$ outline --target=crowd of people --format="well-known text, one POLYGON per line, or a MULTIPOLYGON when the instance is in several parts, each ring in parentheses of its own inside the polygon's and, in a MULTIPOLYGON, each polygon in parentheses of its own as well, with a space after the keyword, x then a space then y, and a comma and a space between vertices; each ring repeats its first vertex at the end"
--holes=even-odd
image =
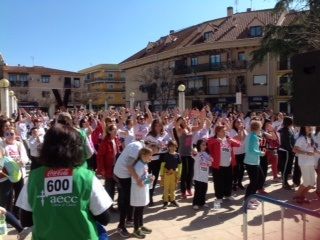
MULTIPOLYGON (((23 239, 24 228, 33 226, 33 239, 107 239, 108 235, 103 225, 108 225, 110 214, 119 211, 118 233, 123 237, 133 236, 142 239, 153 231, 144 224, 143 213, 146 206, 152 207, 156 187, 163 190, 163 210, 169 206, 179 207, 179 199, 192 198, 192 208, 196 211, 225 203, 232 204, 234 191, 244 195, 244 200, 256 193, 267 194, 264 187, 270 164, 273 182, 282 184, 284 191, 298 188, 293 199, 297 204, 309 203, 308 192, 316 187, 316 193, 320 199, 320 127, 306 126, 295 126, 292 118, 282 113, 275 114, 272 110, 244 113, 233 110, 225 113, 213 112, 208 105, 201 109, 190 109, 182 112, 176 109, 159 112, 151 112, 147 104, 144 109, 114 108, 103 111, 91 112, 81 108, 57 111, 51 118, 41 110, 28 111, 20 109, 16 119, 1 117, 0 122, 0 215, 5 215, 7 220, 20 234, 23 239), (209 178, 212 173, 215 197, 214 204, 210 204, 206 200, 209 178), (243 182, 245 172, 249 178, 249 184, 244 187, 243 182), (128 227, 133 227, 133 233, 128 232, 128 227)), ((260 202, 250 198, 248 209, 256 209, 260 202)))

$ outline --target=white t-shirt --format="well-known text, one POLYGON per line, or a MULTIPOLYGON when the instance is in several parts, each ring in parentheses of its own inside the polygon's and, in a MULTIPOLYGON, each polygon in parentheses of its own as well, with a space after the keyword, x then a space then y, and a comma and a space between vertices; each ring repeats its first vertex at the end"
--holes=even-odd
POLYGON ((134 127, 135 139, 138 140, 144 140, 144 139, 147 135, 149 131, 149 125, 147 124, 138 124, 134 127))
POLYGON ((19 122, 17 126, 17 130, 20 135, 20 136, 22 140, 26 140, 27 139, 28 131, 27 124, 24 122, 19 122))
POLYGON ((122 178, 130 178, 131 176, 128 170, 128 166, 132 165, 135 160, 137 159, 139 152, 144 146, 143 142, 135 141, 126 146, 118 158, 115 165, 114 169, 114 173, 117 177, 122 178))
POLYGON ((30 150, 30 155, 33 157, 39 157, 40 155, 39 151, 39 147, 43 142, 43 136, 39 136, 39 142, 36 137, 31 136, 28 140, 28 146, 30 150))
MULTIPOLYGON (((314 148, 311 144, 311 139, 309 138, 306 139, 304 136, 300 136, 296 141, 295 146, 299 147, 301 150, 309 152, 314 152, 314 148)), ((297 154, 299 161, 298 160, 299 166, 314 166, 315 164, 315 157, 313 156, 309 156, 305 154, 297 154)))
MULTIPOLYGON (((102 214, 105 211, 111 206, 113 202, 109 195, 108 194, 99 180, 94 176, 93 178, 92 185, 92 190, 89 202, 90 202, 90 204, 89 208, 91 213, 95 216, 102 214)), ((16 206, 26 211, 32 212, 31 206, 30 206, 28 198, 28 193, 27 189, 28 187, 28 183, 26 183, 22 189, 16 203, 16 206)))
POLYGON ((231 152, 232 150, 230 145, 227 139, 225 138, 224 138, 221 143, 221 159, 220 166, 225 167, 229 167, 231 164, 231 158, 232 160, 231 152))
MULTIPOLYGON (((244 140, 240 142, 240 147, 234 147, 233 150, 235 155, 244 154, 245 152, 245 138, 244 140)), ((232 138, 236 137, 237 135, 238 137, 238 133, 233 129, 231 129, 229 133, 229 137, 232 138)), ((246 135, 247 135, 247 132, 248 131, 244 130, 246 135)))
POLYGON ((210 155, 205 152, 199 152, 201 153, 197 153, 197 155, 193 157, 195 161, 194 164, 194 178, 192 178, 196 181, 208 183, 209 173, 209 168, 212 164, 212 159, 210 155))
MULTIPOLYGON (((149 204, 149 184, 146 184, 142 187, 138 186, 138 185, 136 181, 132 176, 131 180, 130 205, 138 207, 139 206, 145 206, 149 204)), ((148 172, 148 165, 139 160, 135 165, 134 168, 138 176, 143 180, 147 178, 148 172)))
POLYGON ((193 134, 193 145, 197 144, 197 141, 201 139, 208 139, 209 137, 209 130, 208 128, 204 128, 200 130, 193 134))

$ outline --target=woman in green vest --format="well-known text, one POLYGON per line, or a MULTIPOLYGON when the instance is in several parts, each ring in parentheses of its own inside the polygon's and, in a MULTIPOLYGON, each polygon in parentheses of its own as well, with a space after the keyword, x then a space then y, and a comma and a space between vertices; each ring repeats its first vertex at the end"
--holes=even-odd
POLYGON ((44 138, 44 142, 40 154, 40 159, 41 167, 31 172, 29 178, 28 182, 24 187, 18 199, 17 206, 21 208, 21 222, 24 227, 33 226, 33 239, 60 240, 68 240, 72 239, 87 240, 94 240, 98 239, 97 222, 103 225, 107 225, 109 218, 108 209, 111 205, 112 201, 100 182, 95 176, 94 172, 87 169, 82 166, 84 161, 83 154, 83 143, 79 132, 75 129, 67 125, 55 124, 57 125, 48 130, 44 138))

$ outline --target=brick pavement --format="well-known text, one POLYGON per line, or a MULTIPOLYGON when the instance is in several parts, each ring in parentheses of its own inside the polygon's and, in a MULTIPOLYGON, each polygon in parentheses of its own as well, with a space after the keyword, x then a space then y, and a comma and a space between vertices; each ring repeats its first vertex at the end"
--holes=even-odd
MULTIPOLYGON (((191 205, 192 197, 185 200, 178 199, 180 206, 179 208, 169 207, 165 210, 162 209, 161 194, 161 188, 156 189, 155 206, 150 208, 145 208, 144 224, 153 230, 152 234, 147 236, 146 239, 168 240, 172 239, 177 240, 191 240, 204 239, 231 240, 243 239, 241 228, 243 221, 241 207, 243 200, 243 191, 234 192, 235 200, 223 203, 218 211, 212 211, 209 209, 204 209, 197 211, 193 210, 191 205)), ((271 240, 281 239, 280 207, 265 203, 265 219, 266 223, 265 227, 266 239, 273 239, 271 240)), ((286 210, 285 215, 285 239, 295 240, 302 239, 302 216, 297 212, 286 210)), ((261 239, 261 206, 256 211, 249 211, 248 218, 249 227, 248 235, 251 240, 261 239)), ((294 191, 281 190, 281 183, 271 183, 271 179, 269 175, 266 187, 266 191, 270 192, 270 196, 280 200, 285 200, 292 199, 294 191)), ((307 240, 320 240, 320 220, 312 217, 307 217, 307 240)), ((122 239, 116 232, 118 217, 118 213, 112 213, 111 223, 107 227, 111 240, 122 239)), ((312 200, 311 204, 303 205, 311 209, 320 211, 320 202, 316 197, 314 192, 309 195, 312 200)), ((211 204, 214 198, 213 189, 213 184, 210 180, 208 192, 208 202, 211 204)), ((13 231, 11 231, 9 236, 5 237, 4 240, 9 240, 16 239, 13 231)), ((127 229, 132 232, 132 228, 127 229)), ((31 237, 26 238, 31 240, 31 237)))

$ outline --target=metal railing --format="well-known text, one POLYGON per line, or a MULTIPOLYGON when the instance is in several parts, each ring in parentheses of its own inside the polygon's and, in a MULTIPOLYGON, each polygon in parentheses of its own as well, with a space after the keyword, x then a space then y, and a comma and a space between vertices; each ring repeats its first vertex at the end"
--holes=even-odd
POLYGON ((280 206, 281 210, 281 240, 284 240, 284 215, 285 209, 291 209, 302 213, 303 227, 303 240, 306 240, 306 215, 309 215, 318 218, 320 218, 320 213, 316 211, 311 210, 298 206, 291 204, 278 200, 268 197, 257 194, 256 194, 249 196, 244 203, 243 208, 243 239, 246 240, 248 239, 248 228, 247 211, 248 211, 247 207, 250 200, 255 198, 261 201, 262 209, 261 220, 262 218, 262 239, 264 240, 265 238, 265 221, 264 206, 264 202, 267 202, 276 205, 280 206))

